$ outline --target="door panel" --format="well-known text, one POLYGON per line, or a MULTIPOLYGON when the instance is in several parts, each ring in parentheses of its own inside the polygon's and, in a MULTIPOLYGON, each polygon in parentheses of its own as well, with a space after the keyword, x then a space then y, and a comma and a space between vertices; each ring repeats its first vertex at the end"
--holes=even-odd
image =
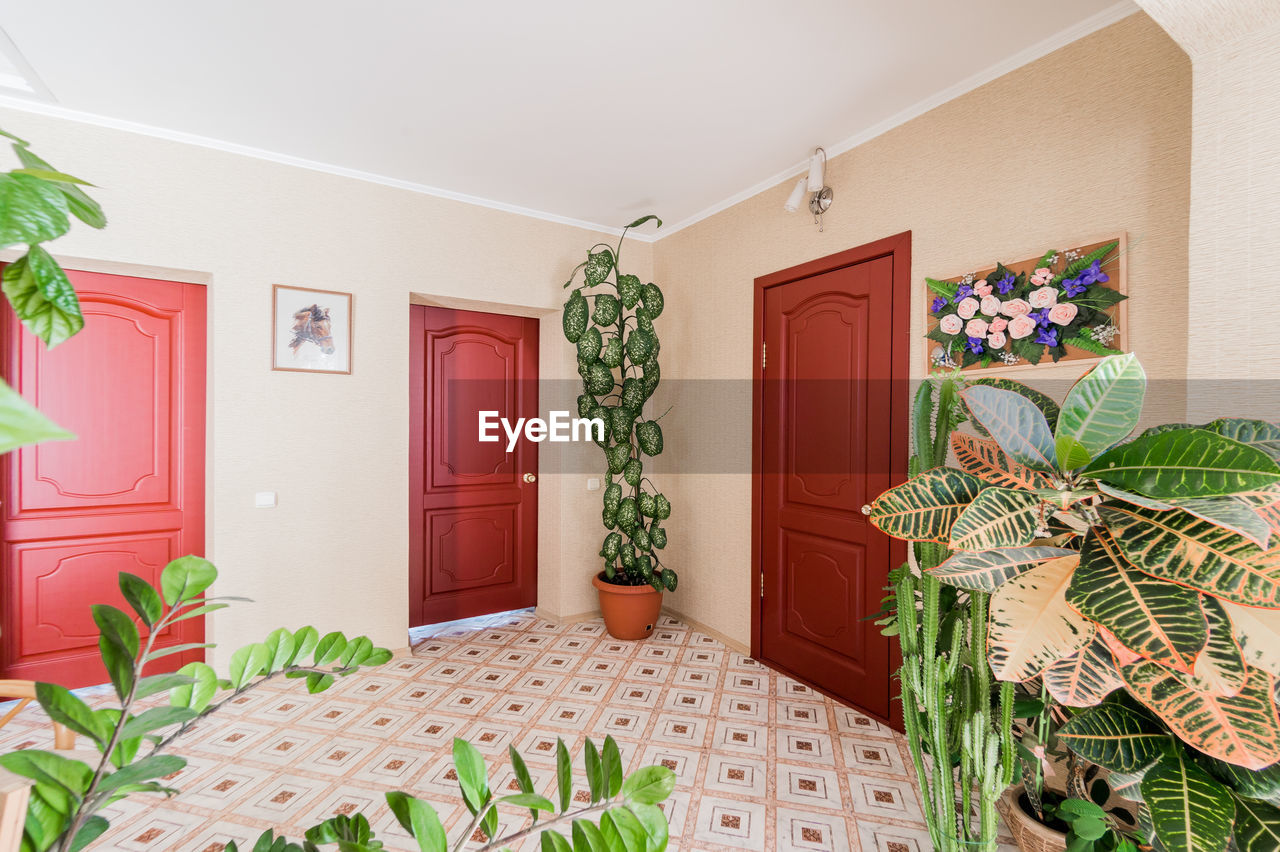
POLYGON ((882 718, 890 716, 890 643, 866 617, 877 609, 891 564, 890 541, 870 525, 860 508, 891 484, 893 409, 890 393, 894 344, 891 318, 894 305, 894 255, 880 255, 764 284, 759 305, 766 359, 758 396, 759 548, 762 579, 757 653, 762 659, 882 718))
MULTIPOLYGON (((180 555, 204 553, 205 288, 197 285, 70 270, 85 316, 85 329, 51 351, 24 329, 11 310, 4 311, 3 371, 6 380, 53 419, 77 435, 76 440, 23 448, 0 459, 4 493, 4 648, 0 660, 5 676, 54 681, 70 687, 105 682, 89 606, 106 602, 130 612, 118 589, 117 575, 124 570, 155 582, 166 563, 180 555)), ((160 647, 203 640, 203 619, 197 618, 174 626, 157 640, 160 647)), ((168 671, 204 657, 200 651, 187 651, 157 660, 154 671, 168 671)))
POLYGON ((507 438, 500 427, 498 442, 478 441, 478 412, 494 411, 511 421, 537 416, 538 321, 528 318, 419 306, 411 306, 410 543, 410 625, 418 626, 536 604, 536 484, 523 481, 526 474, 537 474, 537 445, 521 439, 512 453, 507 453, 507 438))

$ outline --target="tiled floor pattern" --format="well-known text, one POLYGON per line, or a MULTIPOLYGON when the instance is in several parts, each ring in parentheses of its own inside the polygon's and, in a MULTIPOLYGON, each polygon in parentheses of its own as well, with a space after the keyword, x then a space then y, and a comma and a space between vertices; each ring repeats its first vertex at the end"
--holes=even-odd
MULTIPOLYGON (((454 838, 467 822, 449 757, 455 735, 471 740, 497 767, 494 790, 516 789, 506 757, 510 743, 523 753, 536 782, 552 789, 556 737, 564 737, 580 770, 584 737, 615 736, 630 771, 648 764, 666 764, 679 779, 668 809, 674 850, 862 850, 878 852, 930 852, 905 745, 894 732, 668 617, 644 643, 609 638, 599 620, 559 626, 521 611, 448 625, 416 635, 412 654, 340 682, 323 695, 309 696, 298 681, 276 681, 247 694, 196 730, 179 750, 190 764, 169 781, 183 793, 164 802, 137 796, 111 808, 112 828, 95 849, 218 852, 229 838, 244 844, 270 826, 299 838, 304 828, 337 813, 365 812, 390 850, 410 848, 381 795, 398 788, 432 801, 454 838)), ((38 712, 26 711, 0 735, 0 750, 48 743, 48 727, 38 712)), ((528 820, 508 810, 502 826, 518 828, 528 820)))

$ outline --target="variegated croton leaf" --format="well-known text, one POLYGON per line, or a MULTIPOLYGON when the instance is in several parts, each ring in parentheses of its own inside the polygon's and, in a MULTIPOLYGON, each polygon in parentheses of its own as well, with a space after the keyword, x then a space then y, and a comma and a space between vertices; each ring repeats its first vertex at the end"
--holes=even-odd
POLYGON ((1043 683, 1053 698, 1063 705, 1071 707, 1091 707, 1097 705, 1109 694, 1124 685, 1122 679, 1104 642, 1097 638, 1072 655, 1053 663, 1042 672, 1043 683))
POLYGON ((1026 681, 1056 661, 1073 654, 1093 640, 1095 625, 1078 614, 1067 605, 1065 594, 1079 559, 1073 555, 1048 561, 1004 583, 991 598, 988 628, 988 644, 992 669, 999 680, 1026 681))
POLYGON ((1233 839, 1239 852, 1274 852, 1280 848, 1280 810, 1274 806, 1260 801, 1234 796, 1236 818, 1235 816, 1233 839))
POLYGON ((1102 517, 1129 562, 1145 573, 1201 591, 1207 594, 1249 606, 1280 608, 1280 548, 1264 550, 1241 536, 1180 510, 1162 511, 1115 503, 1101 507, 1102 517))
POLYGON ((1243 606, 1227 601, 1219 601, 1232 623, 1235 637, 1239 643, 1244 659, 1248 666, 1263 669, 1280 679, 1280 610, 1243 606))
POLYGON ((1146 390, 1146 375, 1133 353, 1106 359, 1084 375, 1070 390, 1061 410, 1055 432, 1055 449, 1060 467, 1069 470, 1082 466, 1128 436, 1136 426, 1141 412, 1146 390))
POLYGON ((1181 750, 1173 750, 1146 773, 1141 783, 1144 802, 1149 810, 1156 836, 1167 849, 1189 852, 1220 852, 1226 849, 1231 837, 1235 813, 1234 803, 1226 788, 1193 763, 1181 750))
POLYGON ((882 494, 871 504, 869 517, 872 524, 889 535, 906 540, 948 543, 952 526, 961 513, 979 494, 986 485, 977 477, 956 469, 943 467, 929 470, 882 494))
POLYGON ((979 551, 995 548, 1020 547, 1027 545, 1033 540, 1040 521, 1039 498, 1030 492, 998 487, 990 487, 983 490, 960 514, 952 527, 949 546, 954 550, 979 551))
POLYGON ((1104 703, 1072 717, 1058 731, 1058 738, 1080 756, 1113 772, 1124 773, 1139 773, 1154 762, 1173 745, 1167 731, 1138 711, 1117 703, 1104 703))
POLYGON ((1280 761, 1280 728, 1274 696, 1275 678, 1261 669, 1250 669, 1245 686, 1234 696, 1215 695, 1194 689, 1174 672, 1149 661, 1140 661, 1123 667, 1121 672, 1130 693, 1165 722, 1177 736, 1197 750, 1217 759, 1250 769, 1260 769, 1280 761))
POLYGON ((1106 529, 1094 527, 1086 534, 1080 554, 1080 567, 1075 571, 1066 598, 1073 609, 1092 621, 1105 627, 1125 646, 1139 655, 1188 674, 1207 640, 1206 621, 1200 607, 1200 596, 1196 591, 1157 579, 1134 569, 1122 556, 1119 548, 1106 529))
POLYGON ((993 441, 983 439, 957 431, 951 435, 951 448, 961 468, 993 485, 1010 488, 1020 488, 1031 490, 1052 488, 1052 481, 1048 475, 1015 462, 993 441))
POLYGON ((1280 482, 1280 465, 1260 450, 1206 430, 1191 428, 1145 435, 1107 451, 1083 469, 1084 476, 1098 479, 1119 488, 1162 500, 1220 496, 1266 488, 1280 482))
POLYGON ((1036 470, 1051 472, 1055 470, 1055 456, 1053 436, 1043 414, 1035 404, 1019 393, 980 385, 966 387, 960 395, 975 421, 981 424, 1000 446, 1014 461, 1036 470))
POLYGON ((1005 582, 1034 567, 1051 559, 1076 556, 1076 551, 1058 547, 1043 546, 994 549, 976 552, 963 552, 957 553, 928 572, 943 582, 963 589, 994 592, 1005 582))
POLYGON ((1203 691, 1229 696, 1237 695, 1244 687, 1248 673, 1241 646, 1235 635, 1235 629, 1221 602, 1209 596, 1201 596, 1201 604, 1207 622, 1208 637, 1204 650, 1196 659, 1191 672, 1193 686, 1203 691))

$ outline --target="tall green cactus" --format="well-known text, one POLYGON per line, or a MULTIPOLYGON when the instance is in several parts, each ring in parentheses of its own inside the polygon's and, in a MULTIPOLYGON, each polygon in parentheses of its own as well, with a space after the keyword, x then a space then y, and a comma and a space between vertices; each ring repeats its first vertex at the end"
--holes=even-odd
MULTIPOLYGON (((895 573, 897 625, 903 660, 899 675, 907 740, 921 790, 924 813, 933 847, 940 852, 996 849, 997 821, 995 802, 1014 777, 1015 747, 1012 736, 1013 684, 1001 684, 998 696, 998 718, 994 718, 991 679, 986 650, 987 594, 973 591, 962 597, 928 573, 950 555, 944 544, 917 541, 913 546, 915 569, 906 564, 895 573), (971 818, 972 795, 977 791, 980 817, 975 827, 971 818), (933 775, 929 774, 924 755, 932 757, 933 775)), ((909 461, 909 475, 945 464, 951 432, 966 418, 957 401, 956 379, 936 376, 922 383, 915 397, 912 418, 913 454, 909 461)))

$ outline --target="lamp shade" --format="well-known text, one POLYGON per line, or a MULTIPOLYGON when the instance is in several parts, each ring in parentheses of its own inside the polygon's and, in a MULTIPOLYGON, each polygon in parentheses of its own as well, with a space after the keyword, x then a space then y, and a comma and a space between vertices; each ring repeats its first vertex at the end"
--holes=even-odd
POLYGON ((800 177, 784 204, 784 211, 791 213, 796 212, 800 207, 804 200, 808 179, 805 177, 800 177))
POLYGON ((821 190, 825 184, 825 151, 819 147, 811 157, 807 181, 807 187, 809 192, 817 192, 821 190))

